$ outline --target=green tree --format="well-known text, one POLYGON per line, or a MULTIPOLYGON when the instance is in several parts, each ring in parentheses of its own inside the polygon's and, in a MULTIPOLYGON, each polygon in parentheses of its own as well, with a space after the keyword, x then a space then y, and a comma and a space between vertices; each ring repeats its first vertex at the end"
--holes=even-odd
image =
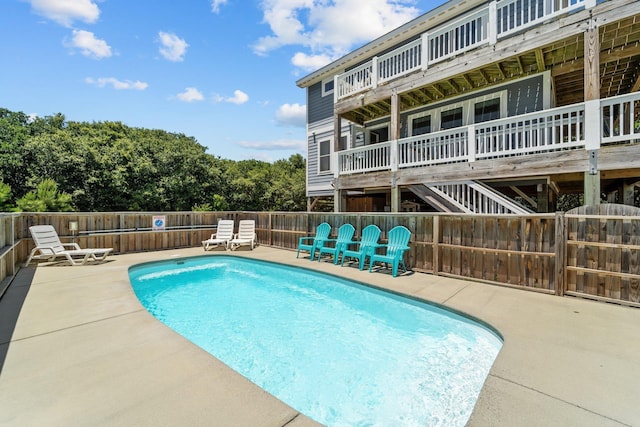
POLYGON ((71 202, 71 195, 63 192, 59 192, 56 182, 51 179, 44 179, 37 187, 36 191, 31 191, 17 201, 18 210, 30 212, 64 212, 73 210, 71 202))
POLYGON ((272 164, 256 160, 236 161, 228 160, 206 153, 206 149, 193 138, 182 134, 156 130, 129 127, 119 122, 68 122, 62 114, 38 118, 0 108, 0 179, 12 188, 13 204, 19 198, 23 210, 46 210, 52 208, 41 204, 45 200, 34 191, 45 177, 56 183, 60 193, 71 195, 71 205, 82 211, 142 210, 146 211, 203 209, 209 207, 214 210, 304 210, 305 160, 299 154, 272 164))
POLYGON ((12 197, 12 191, 10 186, 1 181, 0 182, 0 211, 5 212, 13 211, 13 207, 11 203, 12 197))

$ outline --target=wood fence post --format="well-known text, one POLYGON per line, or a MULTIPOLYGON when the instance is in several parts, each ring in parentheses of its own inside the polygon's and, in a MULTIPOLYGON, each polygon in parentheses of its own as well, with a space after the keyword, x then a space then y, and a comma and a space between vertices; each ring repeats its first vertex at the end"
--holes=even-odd
POLYGON ((560 296, 564 296, 565 288, 566 257, 567 239, 567 234, 566 219, 563 212, 556 212, 555 217, 555 250, 556 254, 555 261, 555 281, 554 286, 556 295, 560 296))
POLYGON ((440 215, 434 215, 433 223, 432 236, 433 260, 433 272, 436 276, 439 271, 439 225, 440 227, 439 221, 440 215))

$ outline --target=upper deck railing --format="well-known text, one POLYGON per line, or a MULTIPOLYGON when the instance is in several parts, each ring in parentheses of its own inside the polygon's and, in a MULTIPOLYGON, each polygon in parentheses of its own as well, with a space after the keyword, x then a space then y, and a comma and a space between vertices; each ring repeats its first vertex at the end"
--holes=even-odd
POLYGON ((640 91, 629 94, 556 108, 414 136, 337 152, 337 175, 430 166, 449 163, 470 162, 483 159, 522 156, 539 153, 583 148, 596 149, 603 145, 640 140, 640 91), (588 136, 588 132, 597 134, 588 136))
POLYGON ((339 100, 376 87, 382 83, 411 73, 447 59, 479 46, 487 44, 494 44, 498 40, 557 16, 583 7, 590 8, 595 5, 595 0, 494 0, 487 5, 469 12, 458 19, 447 23, 428 32, 398 48, 364 63, 335 77, 335 98, 339 100))

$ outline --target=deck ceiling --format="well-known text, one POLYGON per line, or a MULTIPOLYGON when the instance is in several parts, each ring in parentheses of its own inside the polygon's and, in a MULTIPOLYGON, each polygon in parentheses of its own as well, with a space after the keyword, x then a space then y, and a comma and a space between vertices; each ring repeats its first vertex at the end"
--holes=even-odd
MULTIPOLYGON (((500 61, 490 62, 480 68, 465 71, 450 78, 427 83, 400 95, 400 107, 401 111, 432 103, 544 71, 550 69, 555 90, 555 106, 562 106, 584 101, 584 35, 579 35, 557 41, 534 50, 520 53, 500 61)), ((640 15, 636 15, 599 27, 600 48, 601 99, 640 90, 640 15)), ((377 102, 361 106, 341 115, 346 119, 359 124, 391 115, 391 99, 384 99, 377 102)))

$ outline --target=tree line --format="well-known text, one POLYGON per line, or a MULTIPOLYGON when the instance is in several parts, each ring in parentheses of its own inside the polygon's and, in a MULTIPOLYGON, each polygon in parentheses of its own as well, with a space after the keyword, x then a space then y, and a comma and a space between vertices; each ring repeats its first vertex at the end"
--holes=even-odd
POLYGON ((292 211, 306 210, 305 185, 306 160, 299 154, 272 163, 255 160, 233 161, 206 153, 206 149, 192 137, 167 131, 130 127, 118 122, 68 122, 62 114, 35 118, 23 113, 0 108, 0 211, 166 211, 205 210, 292 211))

